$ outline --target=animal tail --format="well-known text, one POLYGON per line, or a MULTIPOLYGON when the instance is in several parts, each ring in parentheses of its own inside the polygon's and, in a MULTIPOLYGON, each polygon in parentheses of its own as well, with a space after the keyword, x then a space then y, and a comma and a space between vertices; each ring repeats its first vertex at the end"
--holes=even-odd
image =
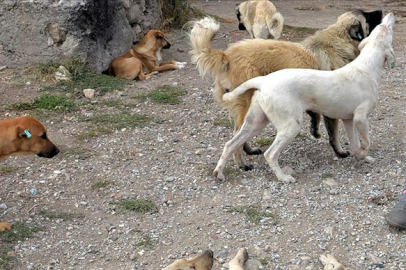
POLYGON ((211 49, 211 42, 214 37, 219 30, 220 24, 210 17, 206 17, 200 20, 193 23, 193 27, 189 35, 190 41, 192 48, 190 52, 192 60, 192 63, 196 64, 198 69, 201 76, 205 76, 210 75, 214 78, 216 74, 227 72, 229 64, 228 58, 224 51, 211 49))
POLYGON ((276 40, 279 39, 282 33, 284 22, 284 17, 278 12, 277 12, 269 19, 267 18, 266 20, 268 29, 271 34, 276 40))
POLYGON ((263 76, 259 76, 245 82, 233 90, 232 92, 224 94, 222 97, 222 98, 224 102, 229 102, 235 99, 239 96, 245 93, 247 90, 252 89, 259 89, 263 80, 263 76))

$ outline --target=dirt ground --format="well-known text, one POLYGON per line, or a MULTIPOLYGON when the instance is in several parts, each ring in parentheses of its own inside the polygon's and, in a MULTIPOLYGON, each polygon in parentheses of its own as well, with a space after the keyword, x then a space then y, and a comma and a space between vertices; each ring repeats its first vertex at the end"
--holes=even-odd
MULTIPOLYGON (((356 165, 353 159, 337 159, 328 145, 328 137, 322 124, 322 139, 316 140, 311 137, 307 125, 280 158, 281 167, 292 167, 298 181, 292 185, 279 183, 262 156, 250 156, 248 160, 256 169, 242 173, 231 160, 227 166, 228 181, 218 183, 211 175, 225 142, 231 138, 231 129, 222 121, 228 117, 213 100, 210 80, 201 78, 190 60, 188 39, 185 30, 170 32, 171 50, 165 51, 164 58, 188 62, 186 69, 158 74, 148 81, 133 83, 123 91, 96 97, 94 102, 76 112, 62 115, 38 116, 48 128, 50 138, 63 150, 55 159, 47 160, 32 156, 7 159, 3 164, 15 169, 10 172, 0 172, 0 204, 5 202, 8 208, 0 211, 0 221, 25 221, 43 227, 33 238, 16 244, 14 251, 18 261, 13 269, 160 269, 176 259, 195 254, 202 250, 212 249, 216 258, 214 269, 227 269, 227 263, 240 247, 246 247, 257 269, 323 269, 317 257, 325 253, 333 254, 343 263, 355 269, 406 269, 406 232, 388 227, 383 217, 393 207, 402 189, 406 158, 406 94, 406 5, 403 0, 389 1, 278 0, 273 2, 285 18, 285 24, 322 29, 333 23, 340 14, 355 9, 370 11, 378 9, 395 14, 397 21, 394 30, 394 48, 398 62, 394 69, 385 71, 381 82, 379 105, 370 117, 372 147, 370 154, 377 159, 374 164, 356 165), (121 128, 112 133, 85 140, 78 139, 78 135, 90 128, 90 124, 80 120, 82 116, 99 112, 114 113, 119 111, 145 114, 161 120, 157 124, 141 128, 121 128), (161 105, 134 98, 141 93, 147 93, 162 85, 180 86, 188 92, 179 105, 161 105), (158 207, 157 212, 142 214, 117 209, 115 202, 126 197, 152 200, 158 207), (277 214, 277 221, 262 214, 257 224, 239 210, 255 207, 263 213, 277 214), (72 218, 52 218, 41 215, 41 210, 81 214, 72 218), (106 180, 111 184, 99 190, 92 189, 92 183, 106 180), (31 188, 38 190, 35 196, 28 195, 31 188)), ((195 0, 194 4, 206 12, 231 21, 222 23, 220 31, 213 43, 215 48, 226 48, 227 44, 249 37, 247 33, 238 30, 234 12, 239 1, 195 0)), ((20 75, 18 70, 0 71, 0 105, 31 101, 41 94, 39 82, 20 75)), ((281 39, 297 41, 304 39, 306 35, 284 33, 281 39)), ((269 138, 276 134, 270 125, 258 138, 269 138)), ((2 119, 22 113, 2 109, 2 119)), ((340 142, 346 142, 347 138, 343 135, 340 142)))

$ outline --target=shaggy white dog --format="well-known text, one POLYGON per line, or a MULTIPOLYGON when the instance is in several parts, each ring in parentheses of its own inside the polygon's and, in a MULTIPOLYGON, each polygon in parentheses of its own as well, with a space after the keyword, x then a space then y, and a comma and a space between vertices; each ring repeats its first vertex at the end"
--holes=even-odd
POLYGON ((392 68, 395 63, 395 57, 392 47, 393 26, 395 21, 394 15, 390 12, 367 38, 362 41, 359 46, 361 53, 354 61, 341 68, 334 71, 322 71, 306 69, 285 69, 266 76, 257 77, 247 81, 231 92, 223 95, 223 100, 228 102, 252 88, 258 89, 254 95, 243 125, 239 132, 226 144, 221 157, 214 171, 214 176, 224 181, 223 170, 227 161, 233 152, 251 137, 257 135, 271 120, 277 131, 277 135, 272 145, 264 154, 267 161, 279 180, 285 182, 292 182, 296 180, 290 175, 284 174, 278 164, 278 158, 281 152, 295 137, 299 132, 303 123, 303 112, 310 111, 336 119, 342 119, 350 141, 351 152, 358 160, 365 159, 370 147, 369 130, 367 116, 376 106, 378 99, 378 86, 385 62, 392 68))

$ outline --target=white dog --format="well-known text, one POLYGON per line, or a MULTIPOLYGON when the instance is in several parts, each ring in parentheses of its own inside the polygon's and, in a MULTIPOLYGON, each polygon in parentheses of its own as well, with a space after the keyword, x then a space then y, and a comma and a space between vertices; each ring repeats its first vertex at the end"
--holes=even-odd
POLYGON ((233 152, 251 137, 257 135, 271 120, 277 131, 277 135, 272 145, 264 154, 267 161, 279 180, 285 182, 294 182, 295 180, 292 176, 284 174, 278 164, 278 158, 281 152, 295 137, 299 132, 303 123, 303 112, 310 111, 336 119, 342 119, 350 141, 351 154, 359 160, 366 158, 370 145, 367 116, 376 106, 378 99, 378 86, 385 62, 394 67, 395 57, 392 47, 393 26, 395 21, 394 15, 390 13, 384 17, 379 26, 374 29, 370 35, 359 44, 360 54, 354 61, 341 68, 334 71, 322 71, 306 69, 287 69, 272 73, 266 76, 257 77, 247 81, 231 92, 223 95, 223 100, 228 102, 252 88, 258 89, 253 96, 250 107, 240 131, 226 144, 221 157, 214 171, 214 176, 224 181, 223 170, 227 161, 233 152), (357 130, 360 136, 358 140, 357 130))

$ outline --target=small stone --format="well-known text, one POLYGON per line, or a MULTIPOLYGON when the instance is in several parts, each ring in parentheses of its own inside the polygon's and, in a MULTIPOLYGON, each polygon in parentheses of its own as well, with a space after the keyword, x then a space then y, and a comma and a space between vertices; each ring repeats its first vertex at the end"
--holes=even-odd
POLYGON ((137 255, 138 254, 134 253, 130 255, 130 260, 134 261, 135 259, 136 261, 137 256, 137 255))
POLYGON ((167 182, 173 182, 175 179, 175 177, 171 176, 167 178, 164 180, 167 182))
POLYGON ((8 66, 0 66, 0 71, 5 70, 7 67, 8 66))
POLYGON ((56 80, 59 81, 70 81, 71 79, 71 75, 69 71, 63 66, 59 66, 59 67, 55 73, 54 75, 56 80))
POLYGON ((89 99, 93 99, 95 96, 95 90, 93 89, 84 89, 83 92, 85 97, 89 99))
POLYGON ((336 186, 339 184, 332 178, 328 178, 324 180, 323 183, 329 186, 336 186))

